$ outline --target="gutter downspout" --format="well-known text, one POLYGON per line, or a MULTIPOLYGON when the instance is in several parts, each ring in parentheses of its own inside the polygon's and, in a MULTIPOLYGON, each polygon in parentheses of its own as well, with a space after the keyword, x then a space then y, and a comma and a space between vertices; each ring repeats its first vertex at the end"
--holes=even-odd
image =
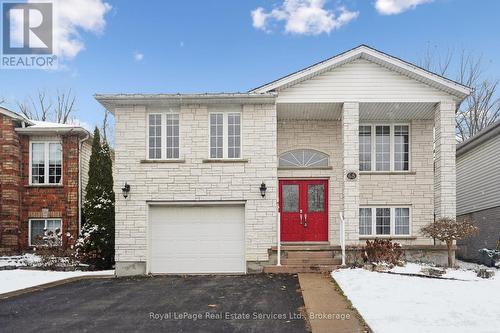
POLYGON ((82 177, 81 172, 82 174, 81 160, 83 143, 87 140, 89 139, 90 135, 91 134, 87 133, 85 138, 79 140, 79 145, 78 166, 78 234, 81 235, 82 212, 82 177))
POLYGON ((277 212, 278 212, 277 217, 277 260, 277 266, 281 266, 281 241, 280 236, 281 232, 280 227, 281 229, 281 221, 279 205, 279 201, 278 199, 277 212))

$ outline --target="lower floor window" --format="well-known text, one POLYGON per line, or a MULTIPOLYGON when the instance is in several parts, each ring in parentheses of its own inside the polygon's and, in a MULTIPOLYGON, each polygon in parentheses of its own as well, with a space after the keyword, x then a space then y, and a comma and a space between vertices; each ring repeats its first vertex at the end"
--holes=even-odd
POLYGON ((392 235, 410 235, 410 207, 363 207, 359 209, 359 234, 363 236, 369 236, 373 235, 377 236, 392 235))
POLYGON ((30 219, 29 222, 29 242, 30 246, 41 245, 57 246, 61 245, 61 237, 62 219, 30 219))

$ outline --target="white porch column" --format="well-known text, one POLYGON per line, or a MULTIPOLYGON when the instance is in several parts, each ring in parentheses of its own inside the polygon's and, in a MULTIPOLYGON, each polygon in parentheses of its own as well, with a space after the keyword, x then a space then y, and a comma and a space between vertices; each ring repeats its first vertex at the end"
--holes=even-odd
POLYGON ((435 214, 436 218, 443 217, 447 217, 456 218, 456 164, 455 160, 456 152, 455 123, 455 110, 456 104, 452 101, 443 101, 436 106, 435 113, 435 173, 434 178, 435 200, 435 214))
POLYGON ((346 102, 343 104, 342 121, 343 155, 343 208, 345 224, 345 240, 347 246, 359 243, 359 224, 358 220, 359 208, 359 133, 359 103, 355 102, 346 102), (358 176, 353 180, 347 179, 347 173, 353 172, 358 176))

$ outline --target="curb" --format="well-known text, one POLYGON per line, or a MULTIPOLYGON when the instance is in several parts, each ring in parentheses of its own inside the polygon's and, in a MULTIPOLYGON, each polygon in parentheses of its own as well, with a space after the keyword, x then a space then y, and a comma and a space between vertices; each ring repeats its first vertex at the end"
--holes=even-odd
POLYGON ((0 300, 2 300, 17 296, 23 295, 25 294, 43 290, 61 285, 69 283, 83 280, 98 279, 111 279, 117 277, 114 275, 84 275, 82 276, 77 276, 46 283, 31 287, 29 287, 9 292, 5 293, 0 293, 0 300))

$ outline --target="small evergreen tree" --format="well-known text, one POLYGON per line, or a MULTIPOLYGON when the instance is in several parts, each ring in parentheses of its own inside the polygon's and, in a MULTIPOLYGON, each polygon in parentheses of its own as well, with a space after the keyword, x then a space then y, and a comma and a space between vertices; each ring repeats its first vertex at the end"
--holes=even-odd
POLYGON ((106 141, 101 142, 99 130, 96 126, 94 133, 92 147, 92 151, 89 164, 89 175, 85 198, 83 206, 83 213, 85 220, 82 229, 82 235, 77 245, 77 255, 81 260, 97 269, 107 269, 111 268, 114 262, 114 238, 115 206, 115 196, 113 190, 112 162, 110 149, 106 141))

